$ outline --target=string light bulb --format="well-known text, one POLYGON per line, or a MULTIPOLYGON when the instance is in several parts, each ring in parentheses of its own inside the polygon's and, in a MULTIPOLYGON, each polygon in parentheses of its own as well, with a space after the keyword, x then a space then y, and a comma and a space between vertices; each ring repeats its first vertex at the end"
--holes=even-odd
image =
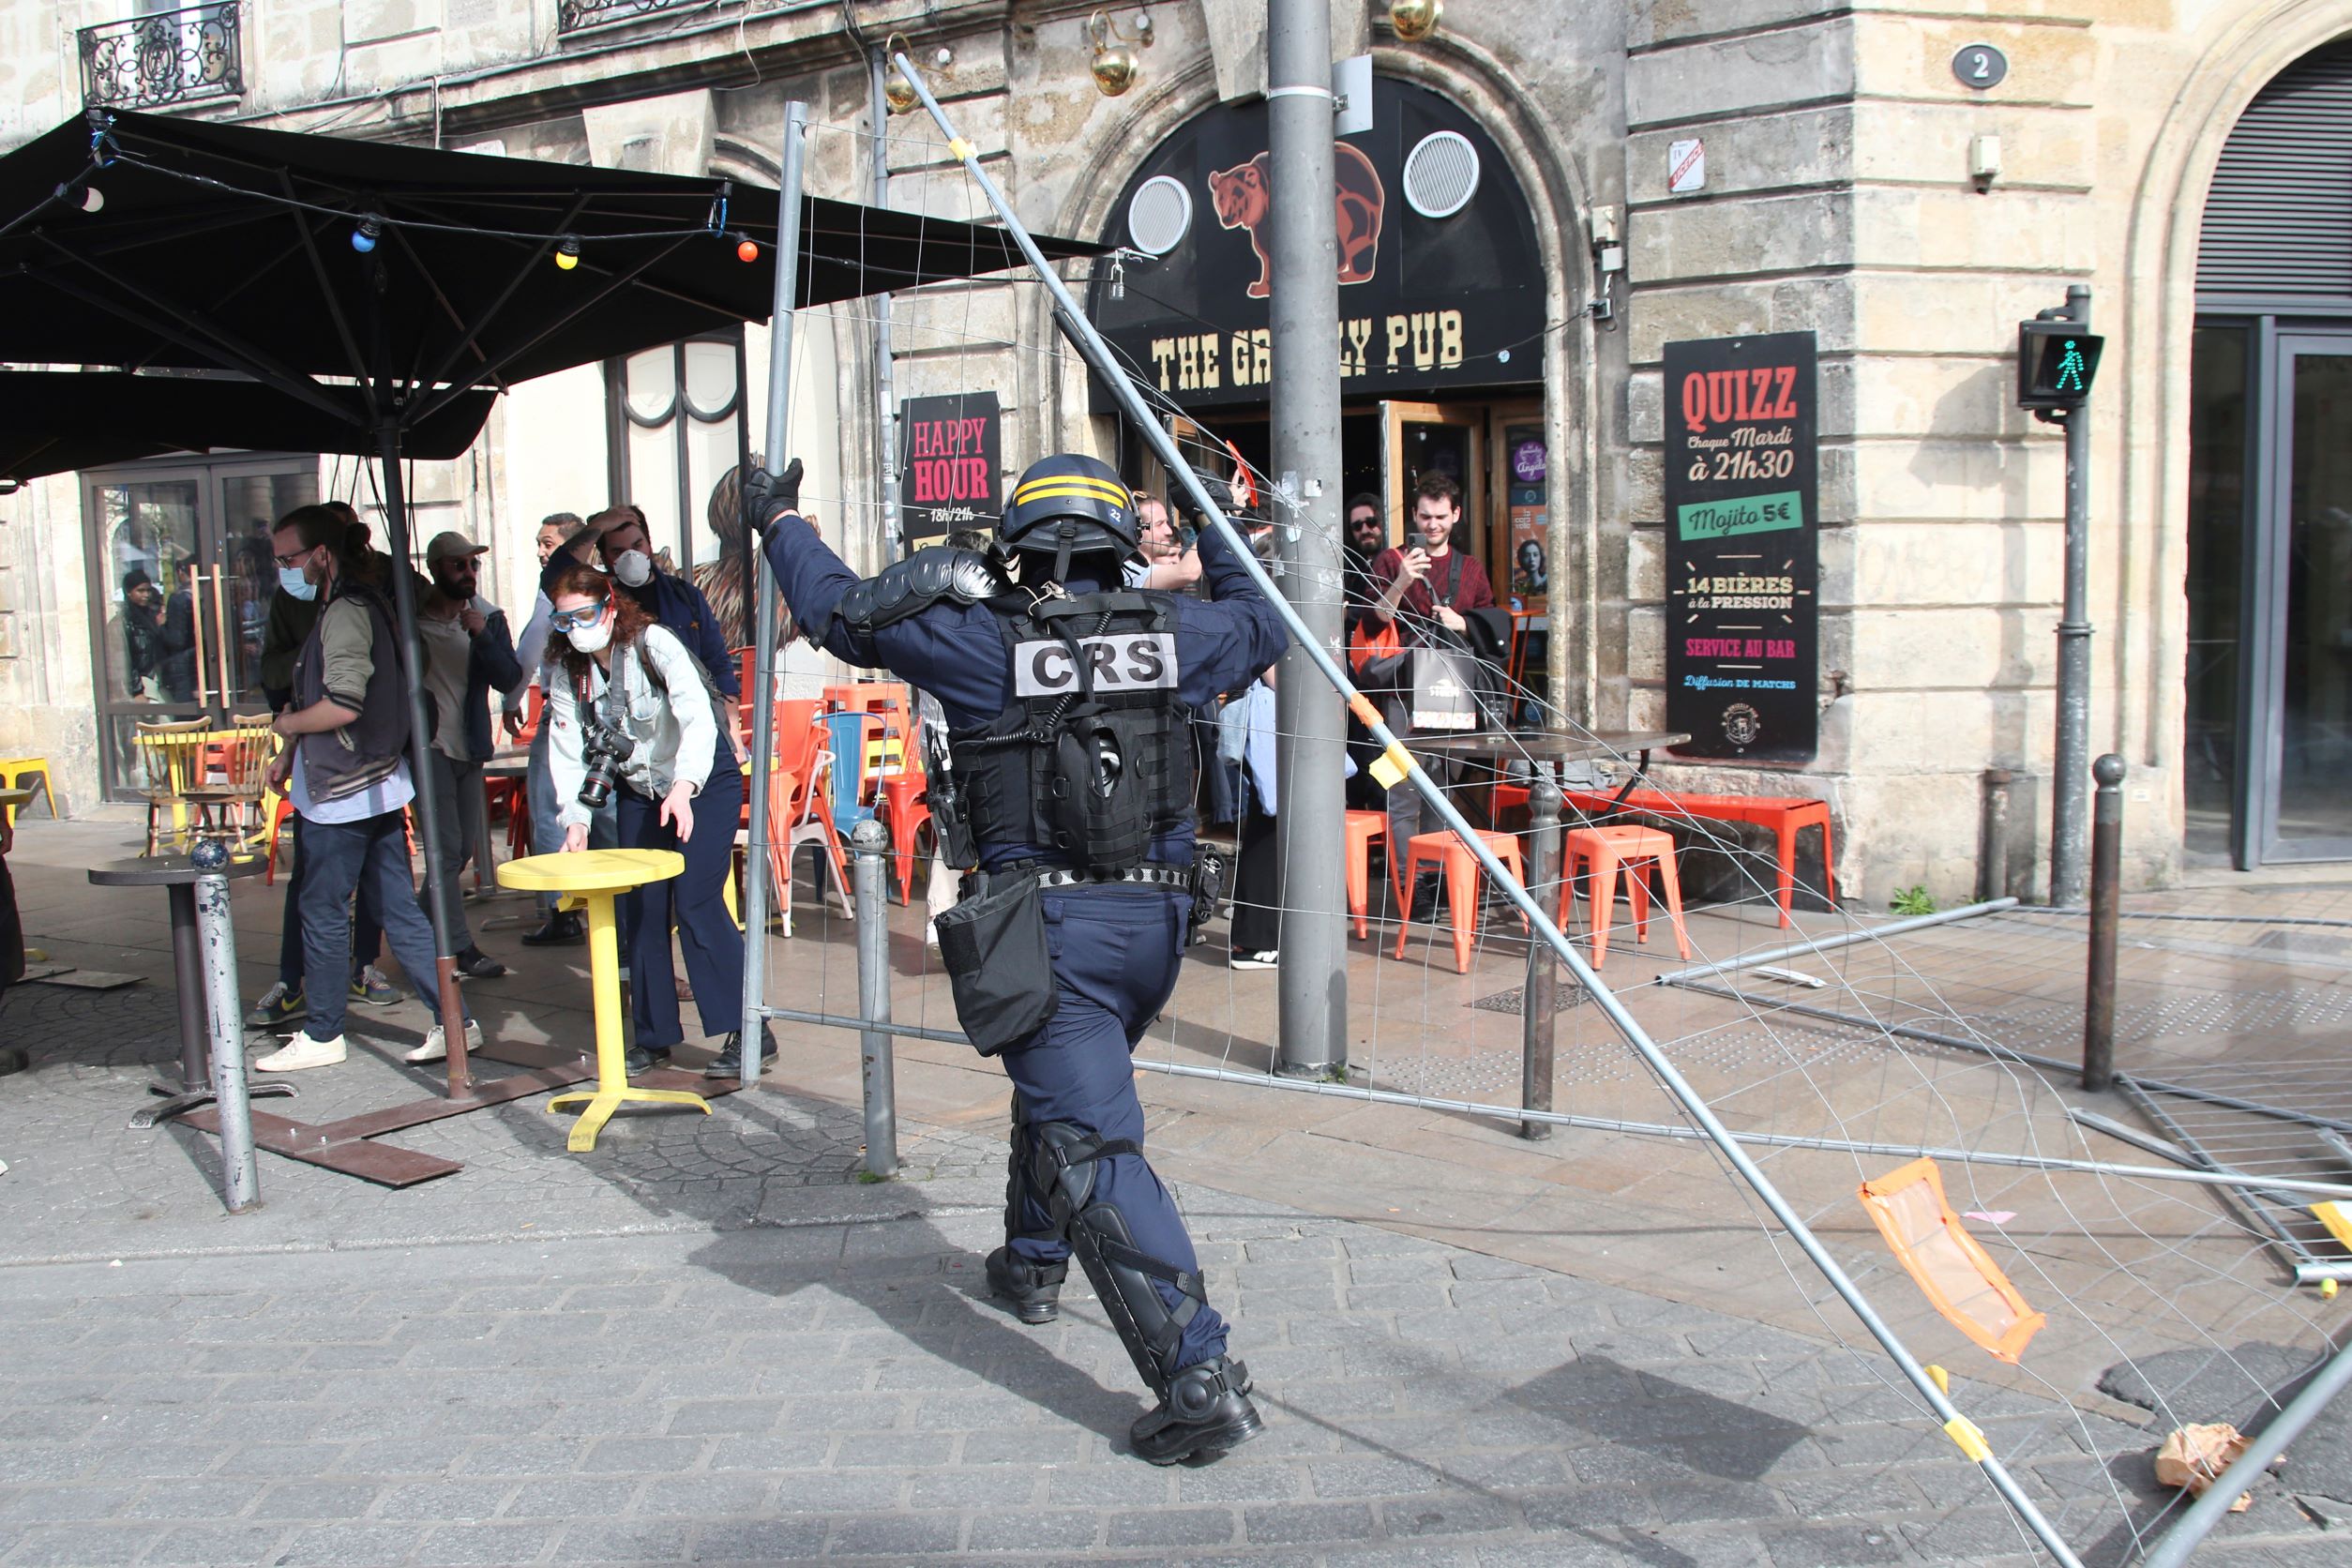
POLYGON ((554 256, 554 263, 559 270, 569 271, 578 266, 580 253, 578 237, 566 235, 558 242, 554 256))
POLYGON ((752 264, 758 261, 760 254, 760 248, 755 240, 746 236, 740 239, 735 250, 739 260, 746 264, 752 264))
POLYGON ((94 214, 101 210, 105 204, 105 198, 102 191, 93 184, 85 188, 80 200, 81 208, 86 213, 94 214))
POLYGON ((367 214, 359 219, 351 235, 350 242, 354 249, 362 254, 369 253, 376 249, 382 231, 381 219, 376 215, 367 214))

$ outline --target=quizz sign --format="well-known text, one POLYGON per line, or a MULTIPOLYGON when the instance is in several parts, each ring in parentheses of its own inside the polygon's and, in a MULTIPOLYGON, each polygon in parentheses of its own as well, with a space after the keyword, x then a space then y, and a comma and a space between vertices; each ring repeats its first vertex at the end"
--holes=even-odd
POLYGON ((1001 511, 1001 413, 993 391, 904 400, 899 408, 900 530, 909 548, 939 539, 954 529, 993 527, 1001 511))
POLYGON ((1683 757, 1802 763, 1812 761, 1817 749, 1817 386, 1816 337, 1808 332, 1666 343, 1664 352, 1666 428, 1664 475, 1668 604, 1666 657, 1667 727, 1693 737, 1673 750, 1683 757))

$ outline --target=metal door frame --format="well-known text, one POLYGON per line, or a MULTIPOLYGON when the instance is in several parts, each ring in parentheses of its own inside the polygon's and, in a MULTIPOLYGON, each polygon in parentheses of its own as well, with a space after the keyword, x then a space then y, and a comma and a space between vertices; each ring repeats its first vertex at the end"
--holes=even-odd
POLYGON ((2294 381, 2297 360, 2303 355, 2352 357, 2352 325, 2297 320, 2283 327, 2279 317, 2265 315, 2249 323, 2248 511, 2243 537, 2240 614, 2241 670, 2231 842, 2233 864, 2242 871, 2271 865, 2352 861, 2352 837, 2285 840, 2278 832, 2282 787, 2291 520, 2286 514, 2292 490, 2294 381))

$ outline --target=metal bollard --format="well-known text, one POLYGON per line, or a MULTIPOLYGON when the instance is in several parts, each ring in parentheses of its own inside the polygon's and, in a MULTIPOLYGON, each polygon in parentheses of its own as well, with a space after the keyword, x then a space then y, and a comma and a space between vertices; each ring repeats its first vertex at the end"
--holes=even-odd
POLYGON ((2128 769, 2122 757, 2111 753, 2099 758, 2092 770, 2096 784, 2090 852, 2088 950, 2083 1051, 2082 1083, 2085 1091, 2103 1092, 2112 1085, 2122 807, 2120 787, 2128 769))
POLYGON ((1977 901, 1987 902, 2008 895, 2011 831, 2010 821, 2013 776, 2010 770, 1993 767, 1983 774, 1980 836, 1980 858, 1977 901))
POLYGON ((245 1074, 245 1049, 234 938, 227 878, 205 874, 196 881, 195 900, 204 963, 204 986, 210 1046, 210 1070, 223 1157, 223 1190, 227 1210, 235 1214, 258 1206, 260 1192, 245 1074))
MULTIPOLYGON (((1553 1105, 1557 957, 1547 942, 1530 942, 1526 979, 1522 993, 1523 1109, 1550 1111, 1553 1105)), ((1560 817, 1563 797, 1548 761, 1537 761, 1529 797, 1531 831, 1529 837, 1528 888, 1541 901, 1560 881, 1561 837, 1560 817)), ((1544 1140, 1552 1135, 1549 1122, 1523 1121, 1519 1134, 1529 1140, 1544 1140)))
MULTIPOLYGON (((886 1024, 890 1021, 888 931, 886 883, 889 861, 887 833, 881 822, 870 818, 857 824, 852 835, 860 1017, 869 1024, 886 1024)), ((897 1171, 893 1043, 888 1031, 870 1028, 860 1031, 861 1074, 866 1130, 865 1169, 875 1178, 888 1178, 897 1171)))

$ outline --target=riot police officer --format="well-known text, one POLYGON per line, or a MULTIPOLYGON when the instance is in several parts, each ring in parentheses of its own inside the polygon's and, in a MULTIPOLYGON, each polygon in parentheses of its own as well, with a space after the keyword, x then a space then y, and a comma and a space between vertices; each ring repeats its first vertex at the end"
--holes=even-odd
POLYGON ((1203 535, 1200 559, 1213 601, 1124 587, 1122 569, 1139 548, 1134 498, 1109 467, 1090 458, 1063 454, 1033 463, 1015 487, 988 552, 927 549, 861 581, 797 514, 799 464, 746 484, 746 509, 804 636, 853 665, 884 667, 938 698, 948 721, 948 752, 933 764, 929 802, 950 861, 981 869, 936 925, 959 1018, 977 1049, 1000 1056, 1016 1088, 1004 1244, 988 1258, 987 1279, 1026 1323, 1051 1321, 1073 1251, 1158 1405, 1133 1425, 1134 1451, 1156 1465, 1217 1455, 1259 1430, 1244 1364, 1226 1354, 1227 1325, 1206 1301, 1194 1249, 1171 1197, 1146 1162, 1130 1053, 1172 991, 1196 908, 1214 901, 1195 881, 1189 712, 1274 662, 1287 642, 1281 623, 1218 535, 1203 535))

